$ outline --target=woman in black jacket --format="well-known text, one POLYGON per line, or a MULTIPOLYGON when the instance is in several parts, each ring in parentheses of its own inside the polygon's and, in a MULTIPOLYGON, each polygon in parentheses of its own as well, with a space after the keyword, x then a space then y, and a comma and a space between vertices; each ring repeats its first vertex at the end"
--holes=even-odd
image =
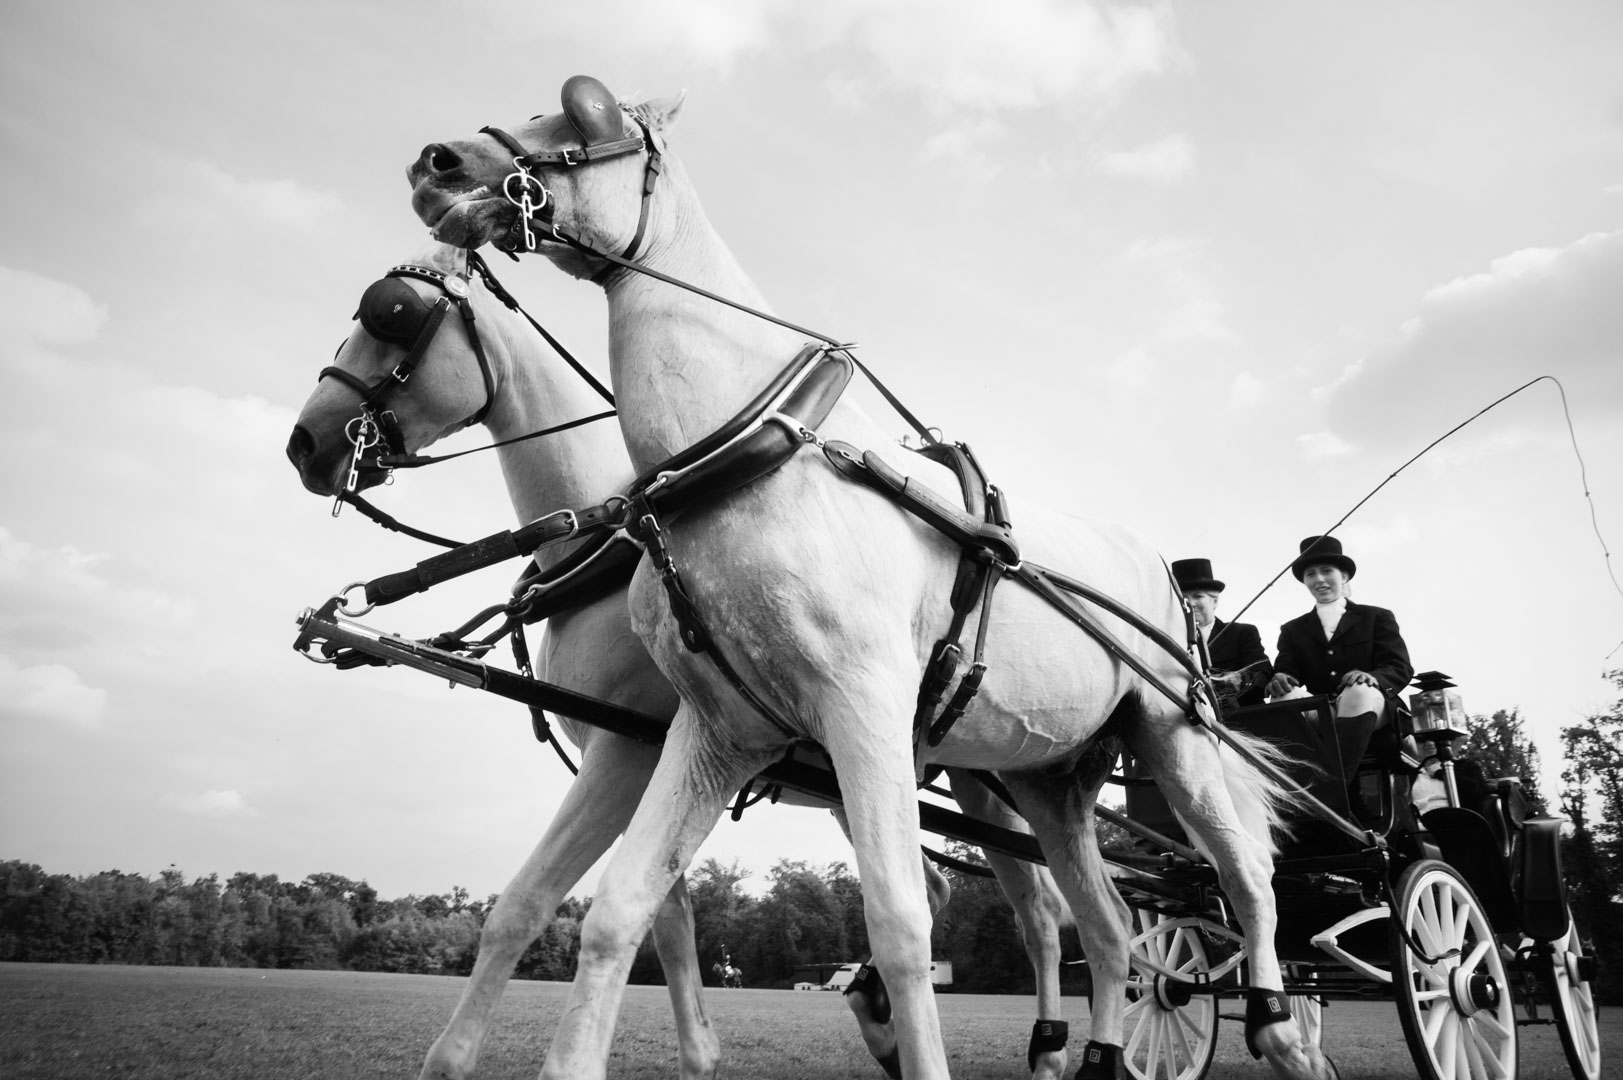
POLYGON ((1361 728, 1371 731, 1388 724, 1414 672, 1393 612, 1383 608, 1355 603, 1347 597, 1347 584, 1356 572, 1356 563, 1343 553, 1339 539, 1317 535, 1303 540, 1291 570, 1315 598, 1315 609, 1282 625, 1268 695, 1274 700, 1311 695, 1335 696, 1338 727, 1361 728))

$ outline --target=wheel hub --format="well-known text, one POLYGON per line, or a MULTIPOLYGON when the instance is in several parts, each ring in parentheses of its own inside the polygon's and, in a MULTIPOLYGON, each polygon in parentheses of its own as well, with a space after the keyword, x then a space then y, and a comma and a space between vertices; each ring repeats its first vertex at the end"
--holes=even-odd
POLYGON ((1177 979, 1157 974, 1154 981, 1154 991, 1156 1002, 1163 1010, 1171 1011, 1189 1004, 1193 996, 1193 984, 1185 980, 1177 979))
POLYGON ((1484 973, 1470 973, 1462 967, 1454 970, 1449 979, 1450 995, 1454 1006, 1461 1016, 1469 1017, 1484 1009, 1495 1009, 1500 1004, 1501 990, 1497 981, 1491 975, 1484 973))

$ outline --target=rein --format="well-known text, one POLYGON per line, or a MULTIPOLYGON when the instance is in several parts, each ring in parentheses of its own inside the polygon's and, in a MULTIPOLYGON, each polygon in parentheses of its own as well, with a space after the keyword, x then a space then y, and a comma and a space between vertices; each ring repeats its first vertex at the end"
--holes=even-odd
MULTIPOLYGON (((480 129, 514 153, 515 170, 502 184, 503 194, 519 211, 507 234, 493 245, 516 259, 518 252, 537 253, 540 243, 560 243, 611 264, 655 279, 822 342, 837 350, 851 350, 857 346, 731 299, 632 261, 645 236, 652 197, 663 169, 663 159, 654 136, 638 113, 622 105, 622 111, 636 122, 643 135, 608 143, 590 144, 582 149, 528 152, 516 138, 501 129, 488 126, 480 129), (647 156, 636 232, 624 251, 618 255, 600 249, 554 221, 556 200, 534 169, 543 165, 576 166, 646 150, 647 156), (539 194, 539 203, 530 197, 532 186, 539 194), (532 219, 542 227, 539 232, 531 228, 532 219), (519 188, 519 196, 513 195, 514 180, 519 188)), ((896 412, 930 445, 941 442, 939 430, 925 426, 853 352, 848 357, 896 412)), ((601 286, 613 269, 605 269, 590 279, 601 286)))
MULTIPOLYGON (((922 750, 939 743, 976 694, 986 669, 982 657, 993 587, 1004 573, 1015 576, 1199 723, 1198 697, 1216 703, 1215 689, 1204 671, 1167 635, 1128 608, 1063 575, 1021 560, 1003 513, 1001 494, 981 477, 979 486, 996 500, 979 520, 910 485, 875 456, 840 444, 825 444, 811 425, 798 425, 800 437, 824 450, 836 470, 875 489, 950 537, 963 552, 955 593, 953 626, 937 644, 926 670, 915 720, 915 758, 922 782, 922 750), (1084 597, 1147 635, 1179 662, 1192 679, 1188 694, 1181 694, 1084 607, 1077 597, 1084 597), (978 602, 982 609, 975 658, 941 716, 933 715, 962 660, 957 640, 965 618, 978 602)), ((490 126, 480 129, 512 152, 515 171, 502 182, 503 195, 518 208, 515 220, 496 246, 516 259, 518 251, 535 252, 541 243, 560 243, 610 264, 590 280, 603 286, 615 266, 648 276, 820 341, 857 368, 923 440, 929 453, 949 449, 935 430, 926 426, 839 340, 632 261, 646 234, 651 200, 664 164, 656 139, 641 115, 621 104, 620 109, 636 123, 642 135, 593 142, 582 133, 583 148, 530 152, 508 132, 490 126), (556 198, 535 170, 544 166, 569 168, 639 152, 647 153, 637 229, 621 254, 604 251, 555 221, 556 198)), ((647 496, 673 473, 670 466, 691 464, 694 447, 654 470, 660 480, 641 492, 633 485, 631 519, 622 524, 640 535, 661 576, 687 648, 708 653, 728 682, 766 719, 795 741, 801 737, 748 687, 722 655, 704 626, 665 546, 659 518, 648 509, 647 496)), ((971 486, 960 471, 967 499, 974 505, 971 486)))

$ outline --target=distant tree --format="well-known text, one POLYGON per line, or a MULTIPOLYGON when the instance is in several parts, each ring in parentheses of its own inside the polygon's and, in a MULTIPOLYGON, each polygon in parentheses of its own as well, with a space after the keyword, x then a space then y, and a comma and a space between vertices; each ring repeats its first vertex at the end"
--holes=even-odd
POLYGON ((824 879, 832 897, 839 908, 843 932, 843 953, 826 953, 815 962, 843 963, 855 959, 865 959, 870 955, 861 883, 846 862, 836 861, 828 865, 824 879))
MULTIPOLYGON (((1623 924, 1623 903, 1619 903, 1623 882, 1623 697, 1607 713, 1591 716, 1585 722, 1562 730, 1563 758, 1561 810, 1572 826, 1563 844, 1563 867, 1568 883, 1574 915, 1581 931, 1592 940, 1599 960, 1598 998, 1609 1003, 1623 1002, 1623 934, 1616 929, 1623 924)), ((1623 671, 1611 671, 1607 676, 1623 692, 1623 671)))
POLYGON ((708 977, 709 965, 719 960, 725 950, 731 953, 737 963, 753 976, 752 965, 758 969, 765 959, 760 948, 761 929, 755 917, 756 900, 740 890, 740 883, 752 875, 735 860, 724 866, 714 859, 709 859, 688 873, 689 892, 694 915, 696 945, 702 968, 708 977))
POLYGON ((1542 784, 1542 767, 1539 752, 1526 732, 1519 709, 1495 711, 1490 717, 1471 716, 1467 738, 1455 746, 1456 757, 1472 761, 1481 767, 1483 778, 1518 777, 1530 816, 1541 816, 1548 811, 1542 784))
POLYGON ((759 970, 749 972, 751 984, 757 986, 791 985, 796 965, 817 962, 829 956, 844 956, 849 952, 844 933, 845 911, 830 889, 822 873, 802 861, 780 860, 768 874, 772 885, 758 907, 763 929, 759 944, 759 970))

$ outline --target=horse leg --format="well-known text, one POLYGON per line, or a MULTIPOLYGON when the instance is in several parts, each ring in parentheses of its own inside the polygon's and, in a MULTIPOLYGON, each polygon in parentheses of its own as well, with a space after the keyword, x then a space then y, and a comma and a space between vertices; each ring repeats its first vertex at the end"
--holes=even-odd
MULTIPOLYGON (((552 919, 565 894, 609 847, 630 820, 658 757, 658 751, 615 736, 599 735, 587 747, 580 769, 550 826, 485 919, 475 966, 448 1024, 428 1052, 419 1080, 463 1080, 472 1075, 495 1009, 520 957, 552 919)), ((691 1040, 693 1060, 702 1066, 707 1055, 712 1059, 708 1070, 684 1071, 682 1077, 698 1080, 712 1076, 720 1045, 706 1020, 684 1031, 681 1009, 677 1012, 685 1062, 691 1040)))
MULTIPOLYGON (((985 856, 1012 908, 1034 974, 1037 1000, 1037 1019, 1027 1060, 1034 1080, 1061 1080, 1069 1058, 1064 1045, 1064 1017, 1058 971, 1062 956, 1060 927, 1071 916, 1050 872, 1040 865, 988 851, 985 856), (1058 1049, 1040 1049, 1056 1043, 1058 1049)), ((969 816, 1017 831, 1028 831, 1025 821, 965 770, 948 769, 954 798, 969 816)))
POLYGON ((1214 863, 1220 884, 1232 906, 1246 943, 1251 990, 1247 1002, 1248 1042, 1254 1042, 1256 1054, 1267 1058, 1276 1075, 1293 1080, 1327 1080, 1337 1074, 1319 1048, 1305 1042, 1283 994, 1283 975, 1275 945, 1277 918, 1272 882, 1271 842, 1251 812, 1243 815, 1236 809, 1236 795, 1243 795, 1243 785, 1231 794, 1229 783, 1243 780, 1242 772, 1261 777, 1235 756, 1226 769, 1216 738, 1173 710, 1149 712, 1143 729, 1125 733, 1131 750, 1145 763, 1195 841, 1214 863))
MULTIPOLYGON (((860 1033, 871 1054, 893 1080, 899 1080, 901 1073, 894 1025, 887 992, 871 956, 867 964, 875 969, 864 981, 868 985, 858 986, 854 983, 842 995, 858 1023, 860 1033)), ((950 900, 951 887, 946 877, 924 857, 922 863, 932 924, 934 919, 950 900)), ((830 810, 849 841, 852 837, 849 821, 841 808, 830 810)))
MULTIPOLYGON (((847 716, 862 719, 845 726, 827 725, 824 744, 842 781, 844 806, 863 884, 865 915, 870 943, 890 995, 901 1071, 910 1080, 940 1080, 948 1074, 937 1009, 929 978, 931 917, 921 860, 917 797, 906 725, 893 722, 898 717, 910 717, 912 689, 892 695, 889 709, 881 696, 856 694, 848 684, 838 693, 847 716)), ((898 669, 911 670, 911 662, 898 669)))
POLYGON ((1092 980, 1088 1050, 1099 1049, 1105 1057, 1086 1056, 1078 1080, 1115 1080, 1115 1061, 1122 1057, 1132 932, 1129 910, 1107 873, 1097 842, 1095 804, 1100 789, 1108 776, 1116 755, 1091 746, 1073 769, 1060 773, 1030 773, 1001 775, 1041 844, 1053 877, 1076 917, 1076 925, 1092 980))
POLYGON ((607 868, 582 929, 577 973, 541 1074, 542 1080, 603 1080, 617 1016, 636 948, 650 930, 659 907, 705 837, 709 834, 732 793, 774 759, 780 750, 717 746, 711 736, 697 728, 691 707, 684 701, 677 713, 658 764, 622 842, 607 868))
POLYGON ((658 910, 653 927, 654 944, 667 982, 677 1029, 679 1056, 679 1075, 682 1080, 712 1080, 716 1075, 720 1059, 720 1044, 704 1006, 702 972, 696 948, 694 918, 685 875, 678 875, 658 910))

